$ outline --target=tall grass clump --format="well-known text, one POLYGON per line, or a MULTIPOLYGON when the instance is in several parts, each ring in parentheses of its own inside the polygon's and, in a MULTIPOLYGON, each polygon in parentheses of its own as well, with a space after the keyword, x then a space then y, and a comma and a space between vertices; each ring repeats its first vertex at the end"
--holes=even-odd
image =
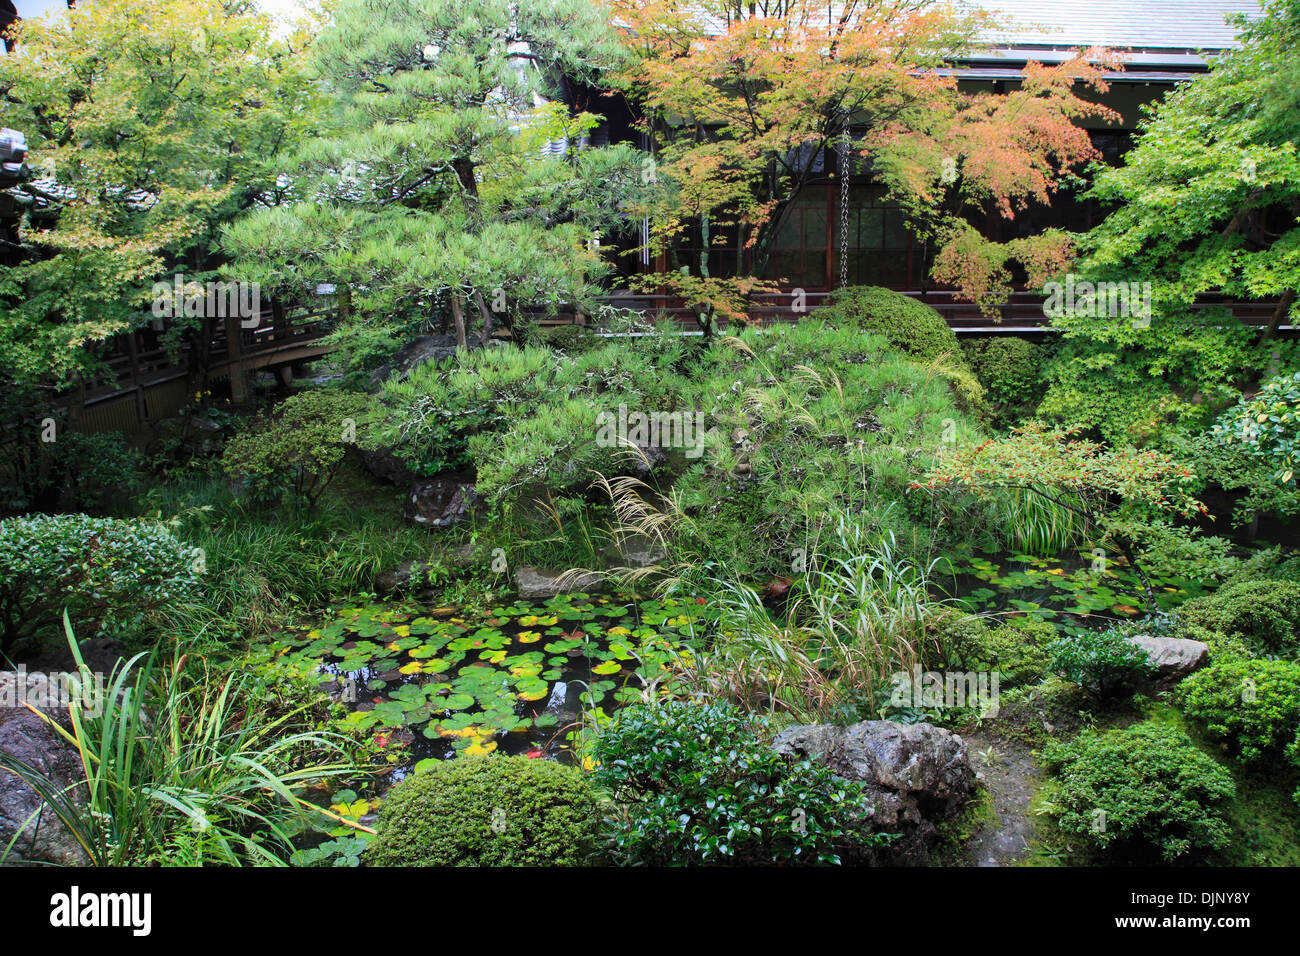
MULTIPOLYGON (((36 791, 81 846, 92 865, 282 865, 293 851, 293 837, 334 821, 305 798, 312 785, 351 777, 358 771, 346 757, 341 738, 302 729, 302 708, 275 716, 253 702, 256 690, 247 678, 232 674, 219 678, 204 665, 199 669, 178 649, 161 665, 156 656, 137 655, 115 668, 101 694, 80 654, 69 624, 64 624, 81 679, 73 684, 69 728, 41 715, 78 754, 84 778, 64 787, 29 765, 0 753, 0 771, 14 772, 36 791)), ((0 847, 0 862, 12 847, 0 847)))

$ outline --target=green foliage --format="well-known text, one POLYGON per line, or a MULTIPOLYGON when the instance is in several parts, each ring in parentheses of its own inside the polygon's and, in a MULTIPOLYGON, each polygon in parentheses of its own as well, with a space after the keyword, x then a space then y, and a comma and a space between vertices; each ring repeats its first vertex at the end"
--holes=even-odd
POLYGON ((1179 618, 1184 625, 1203 629, 1221 637, 1210 641, 1215 647, 1220 641, 1242 645, 1255 654, 1293 656, 1300 652, 1300 584, 1293 581, 1248 580, 1227 584, 1214 593, 1189 602, 1180 609, 1179 618))
POLYGON ((0 514, 19 514, 31 511, 77 511, 103 515, 123 506, 141 482, 140 458, 120 434, 88 434, 64 431, 62 414, 50 413, 47 406, 33 395, 25 401, 10 394, 0 408, 15 426, 3 446, 7 466, 0 470, 0 514), (54 441, 42 441, 47 416, 54 424, 54 441))
POLYGON ((884 336, 892 347, 922 363, 931 364, 949 381, 963 407, 975 411, 983 409, 984 389, 969 369, 955 334, 937 311, 917 299, 882 287, 870 286, 852 286, 835 291, 828 298, 825 305, 813 313, 829 325, 839 328, 855 328, 884 336))
POLYGON ((261 421, 238 434, 227 443, 221 465, 230 476, 271 484, 282 481, 302 500, 314 507, 340 465, 349 446, 354 445, 363 432, 372 408, 372 400, 366 395, 323 389, 312 389, 289 397, 261 421))
POLYGON ((594 848, 599 819, 596 802, 580 770, 545 760, 497 756, 462 756, 406 778, 388 795, 382 808, 376 836, 364 853, 364 861, 371 866, 570 866, 586 864, 594 848))
POLYGON ((1297 448, 1297 426, 1300 422, 1300 371, 1275 377, 1264 383, 1257 393, 1223 414, 1213 427, 1213 434, 1225 445, 1240 445, 1249 454, 1267 461, 1274 469, 1273 480, 1282 485, 1290 486, 1294 484, 1297 448))
POLYGON ((1000 685, 1007 688, 1036 683, 1048 674, 1051 662, 1048 648, 1056 637, 1056 631, 1052 624, 1031 615, 1007 619, 1005 623, 990 628, 979 618, 968 616, 954 620, 945 627, 942 636, 951 663, 969 670, 998 671, 1000 685))
POLYGON ((1049 798, 1060 828, 1106 850, 1134 842, 1157 848, 1167 862, 1195 852, 1222 848, 1230 834, 1222 812, 1236 790, 1230 775, 1196 747, 1187 735, 1177 729, 1150 722, 1119 730, 1087 730, 1071 741, 1051 744, 1043 751, 1043 765, 1060 778, 1049 798))
POLYGON ((1237 660, 1217 663, 1193 674, 1181 682, 1176 692, 1178 702, 1188 716, 1204 725, 1211 736, 1228 741, 1244 761, 1252 761, 1277 754, 1293 740, 1300 725, 1300 663, 1276 660, 1237 660))
POLYGON ((361 480, 358 469, 345 467, 321 499, 321 507, 305 514, 295 509, 259 509, 232 498, 228 481, 218 475, 173 475, 167 485, 153 489, 146 500, 160 513, 180 515, 180 534, 205 553, 204 591, 171 602, 160 611, 170 633, 205 642, 202 646, 210 653, 280 628, 292 614, 325 606, 331 600, 373 589, 375 574, 404 560, 431 557, 428 532, 403 522, 394 498, 377 493, 372 483, 361 480))
POLYGON ((1032 414, 1046 387, 1043 371, 1049 350, 1040 345, 1014 336, 998 336, 962 341, 961 346, 966 361, 985 390, 997 424, 1011 425, 1032 414))
MULTIPOLYGON (((114 669, 105 686, 98 686, 82 660, 65 617, 66 636, 78 666, 66 730, 49 714, 45 720, 75 749, 85 776, 70 790, 62 789, 35 769, 0 753, 0 769, 15 772, 39 794, 81 845, 91 863, 98 866, 151 865, 284 865, 293 851, 292 839, 327 823, 306 798, 312 785, 358 772, 343 756, 339 740, 302 728, 303 706, 277 714, 267 707, 254 680, 233 674, 222 677, 178 648, 162 666, 140 654, 114 669)), ((9 848, 0 848, 1 863, 9 848)))
POLYGON ((1101 697, 1111 695, 1134 679, 1150 671, 1150 666, 1145 651, 1126 640, 1132 630, 1120 627, 1111 627, 1072 636, 1062 636, 1050 645, 1049 652, 1054 670, 1066 679, 1101 697))
POLYGON ((917 299, 882 287, 870 286, 853 286, 837 290, 829 296, 825 305, 814 314, 834 327, 861 329, 885 336, 893 347, 923 361, 929 361, 944 355, 960 358, 961 350, 956 336, 937 311, 917 299))
POLYGON ((1218 408, 1237 399, 1237 382, 1266 367, 1275 343, 1268 334, 1262 342, 1225 308, 1192 308, 1198 297, 1209 292, 1240 300, 1281 301, 1272 318, 1276 324, 1295 320, 1295 271, 1300 258, 1300 229, 1296 221, 1300 160, 1296 148, 1300 123, 1291 92, 1300 69, 1300 5, 1293 0, 1270 0, 1261 16, 1241 25, 1241 47, 1214 59, 1208 74, 1183 85, 1156 103, 1140 126, 1137 144, 1116 168, 1099 167, 1090 197, 1115 209, 1079 241, 1083 256, 1074 268, 1086 279, 1151 282, 1153 311, 1148 323, 1123 322, 1108 316, 1064 317, 1053 321, 1067 338, 1048 374, 1053 384, 1039 412, 1047 416, 1097 428, 1108 441, 1141 443, 1204 427, 1218 408))
POLYGON ((808 761, 790 763, 767 745, 765 721, 744 715, 730 704, 670 701, 656 706, 632 706, 622 709, 594 741, 595 782, 611 792, 616 806, 608 821, 615 857, 622 862, 664 865, 839 863, 845 854, 887 843, 888 837, 862 831, 862 786, 839 779, 827 767, 808 761))
POLYGON ((200 587, 196 549, 181 542, 167 526, 155 521, 92 518, 85 515, 37 516, 0 519, 0 622, 4 626, 0 648, 7 652, 17 641, 58 634, 58 623, 65 610, 82 633, 132 633, 158 614, 167 604, 193 596, 200 587))
MULTIPOLYGON (((179 266, 188 281, 216 280, 222 261, 216 247, 221 226, 252 205, 278 202, 283 160, 305 130, 315 131, 319 105, 301 65, 302 36, 272 39, 269 19, 247 4, 205 0, 106 0, 62 11, 57 17, 20 20, 18 46, 0 62, 0 87, 6 91, 6 123, 25 132, 32 148, 29 163, 56 185, 22 184, 12 192, 22 213, 34 212, 21 233, 29 253, 12 266, 0 267, 0 351, 7 367, 0 379, 62 385, 97 367, 95 344, 138 323, 153 296, 150 281, 179 266)), ((182 316, 171 320, 171 336, 212 322, 182 316)))
POLYGON ((1294 482, 1284 484, 1275 480, 1275 469, 1268 459, 1252 454, 1246 446, 1240 443, 1223 444, 1208 431, 1184 438, 1171 440, 1171 448, 1204 483, 1217 486, 1237 498, 1231 516, 1232 524, 1238 528, 1250 525, 1260 514, 1274 513, 1284 518, 1300 513, 1300 490, 1294 482))
POLYGON ((547 142, 582 138, 596 120, 565 107, 558 77, 589 82, 623 57, 613 29, 602 11, 581 0, 344 0, 311 52, 336 107, 290 167, 293 204, 254 212, 223 233, 223 246, 244 271, 272 290, 297 290, 304 281, 331 282, 341 289, 345 325, 355 319, 381 329, 408 323, 413 302, 428 313, 435 302, 447 302, 463 335, 467 327, 509 322, 521 303, 550 305, 587 299, 591 280, 609 269, 588 241, 621 225, 623 203, 644 189, 639 152, 625 143, 543 156, 547 142))
POLYGON ((739 575, 788 571, 795 548, 806 550, 839 511, 865 512, 910 551, 924 551, 930 543, 929 525, 943 517, 954 541, 987 539, 989 520, 960 495, 938 504, 908 490, 919 470, 935 459, 946 430, 970 438, 974 427, 956 408, 944 383, 869 333, 832 327, 812 318, 707 343, 683 337, 667 326, 637 339, 609 340, 579 354, 564 356, 534 346, 461 354, 449 368, 417 367, 404 382, 387 382, 382 399, 391 412, 373 441, 396 446, 397 455, 421 468, 454 458, 463 444, 477 471, 477 489, 498 509, 496 519, 510 526, 539 499, 549 508, 561 499, 585 499, 593 478, 637 475, 648 485, 632 489, 645 507, 674 518, 660 525, 672 558, 689 559, 697 568, 727 560, 739 575), (683 413, 696 428, 691 442, 661 441, 644 462, 615 436, 603 442, 601 427, 617 418, 621 405, 630 413, 683 413))

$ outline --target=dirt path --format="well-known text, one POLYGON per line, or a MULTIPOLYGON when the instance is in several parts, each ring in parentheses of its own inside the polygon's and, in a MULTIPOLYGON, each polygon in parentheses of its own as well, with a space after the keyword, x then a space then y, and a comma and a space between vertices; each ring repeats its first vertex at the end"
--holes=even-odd
POLYGON ((1042 773, 1028 747, 1011 741, 978 733, 964 736, 973 765, 983 776, 992 798, 996 819, 982 826, 967 843, 970 863, 975 866, 1000 866, 1012 863, 1025 853, 1034 829, 1035 819, 1030 812, 1030 802, 1041 781, 1042 773))

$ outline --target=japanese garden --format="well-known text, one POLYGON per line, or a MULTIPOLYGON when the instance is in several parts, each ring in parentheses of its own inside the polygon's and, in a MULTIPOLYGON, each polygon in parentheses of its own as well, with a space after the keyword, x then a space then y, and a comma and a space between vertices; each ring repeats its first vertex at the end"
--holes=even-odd
POLYGON ((11 867, 1278 867, 1300 865, 1300 1, 580 0, 84 0, 0 8, 0 866, 11 867))

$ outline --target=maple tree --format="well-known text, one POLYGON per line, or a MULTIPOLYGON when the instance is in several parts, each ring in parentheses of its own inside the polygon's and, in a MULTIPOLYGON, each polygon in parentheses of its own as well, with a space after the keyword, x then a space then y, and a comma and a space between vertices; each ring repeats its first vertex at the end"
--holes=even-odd
MULTIPOLYGON (((276 202, 279 158, 313 125, 314 100, 301 66, 302 33, 273 40, 269 20, 250 3, 207 0, 97 0, 48 19, 25 19, 16 26, 16 49, 0 59, 0 96, 5 103, 5 123, 26 133, 35 178, 9 190, 25 213, 19 262, 0 269, 0 377, 12 384, 61 386, 80 379, 95 366, 96 344, 145 320, 154 282, 168 270, 182 270, 187 280, 203 282, 215 277, 225 261, 217 245, 220 226, 251 207, 276 202)), ((209 317, 187 322, 183 316, 171 326, 174 336, 191 338, 191 355, 201 362, 211 338, 209 317)))
POLYGON ((1078 96, 1079 85, 1105 90, 1104 70, 1116 66, 1109 54, 1091 49, 1055 66, 1027 65, 1017 87, 1003 92, 963 92, 947 68, 991 20, 984 14, 955 13, 950 5, 929 0, 853 0, 833 5, 805 0, 612 0, 612 8, 637 59, 620 74, 625 88, 644 105, 662 191, 644 211, 652 223, 650 246, 669 259, 669 274, 644 281, 674 288, 692 303, 705 329, 716 319, 743 320, 748 298, 764 284, 784 214, 825 155, 849 135, 851 151, 903 210, 912 229, 937 249, 932 276, 988 307, 1006 295, 1016 269, 1036 284, 1069 259, 1070 239, 1058 229, 999 243, 982 236, 968 221, 988 209, 1007 219, 1051 197, 1064 173, 1098 155, 1079 119, 1114 119, 1113 111, 1078 96), (726 229, 737 229, 745 253, 732 276, 711 275, 704 255, 690 262, 682 251, 688 230, 698 229, 706 248, 726 229))
POLYGON ((1097 426, 1109 439, 1139 441, 1160 433, 1170 417, 1194 425, 1208 424, 1215 410, 1237 399, 1241 380, 1257 377, 1270 366, 1279 326, 1300 316, 1295 297, 1300 290, 1300 113, 1294 92, 1300 77, 1300 1, 1269 0, 1258 19, 1237 18, 1241 46, 1214 58, 1207 73, 1181 85, 1151 107, 1139 127, 1137 142, 1116 168, 1099 167, 1089 196, 1112 209, 1103 221, 1078 238, 1080 257, 1071 267, 1082 279, 1150 282, 1153 313, 1145 323, 1117 322, 1106 316, 1066 314, 1052 323, 1063 332, 1065 347, 1050 373, 1053 383, 1042 411, 1052 417, 1097 426), (1263 339, 1225 306, 1205 307, 1205 295, 1273 304, 1263 339))

